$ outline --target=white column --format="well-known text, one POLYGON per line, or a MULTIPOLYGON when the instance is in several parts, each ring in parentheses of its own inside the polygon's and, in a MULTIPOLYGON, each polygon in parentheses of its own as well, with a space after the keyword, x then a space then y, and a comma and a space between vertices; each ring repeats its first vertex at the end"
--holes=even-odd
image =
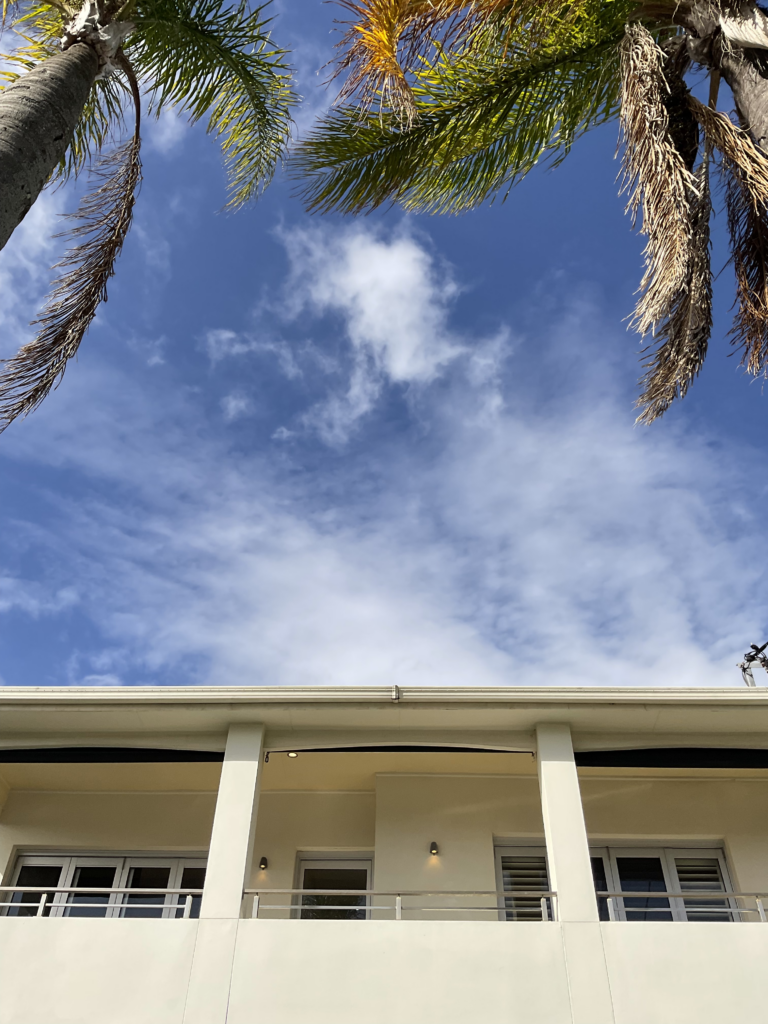
POLYGON ((240 918, 243 890, 249 882, 253 855, 253 845, 262 770, 264 726, 260 724, 237 725, 229 729, 217 798, 207 864, 206 875, 200 914, 200 918, 240 918))
POLYGON ((229 729, 215 811, 205 881, 183 1019, 183 1024, 226 1024, 231 978, 236 946, 243 890, 249 883, 263 758, 264 726, 258 725, 232 725, 229 729))
POLYGON ((590 860, 587 836, 570 730, 567 724, 547 724, 537 725, 537 758, 549 873, 549 884, 557 893, 558 916, 561 921, 595 922, 599 920, 590 860))

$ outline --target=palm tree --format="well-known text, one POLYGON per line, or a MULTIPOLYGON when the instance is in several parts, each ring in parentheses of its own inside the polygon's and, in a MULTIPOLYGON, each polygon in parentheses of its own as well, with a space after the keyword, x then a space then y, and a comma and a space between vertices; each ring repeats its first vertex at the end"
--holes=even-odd
POLYGON ((737 290, 737 310, 731 335, 750 374, 767 374, 768 355, 768 17, 750 0, 389 0, 345 0, 354 17, 342 42, 339 70, 347 74, 338 105, 297 148, 292 173, 303 180, 302 193, 311 210, 359 213, 393 201, 409 210, 456 213, 503 195, 541 160, 559 164, 581 134, 618 118, 624 143, 624 183, 633 220, 640 214, 646 237, 645 272, 632 325, 650 340, 639 402, 641 421, 651 422, 688 391, 705 358, 712 325, 710 253, 710 164, 716 163, 723 180, 737 290), (702 68, 710 75, 709 106, 692 96, 684 76, 702 68), (738 123, 715 109, 721 75, 732 91, 738 123))
POLYGON ((36 408, 62 376, 107 292, 107 285, 130 225, 140 174, 140 127, 142 98, 150 116, 172 107, 193 122, 206 119, 207 129, 221 144, 230 181, 229 208, 236 209, 258 194, 269 181, 288 141, 293 96, 284 52, 271 44, 263 7, 252 9, 246 0, 121 0, 52 0, 19 0, 9 7, 3 0, 3 20, 19 36, 19 45, 1 58, 6 64, 1 76, 9 83, 0 94, 0 249, 48 183, 63 181, 90 166, 95 185, 82 201, 69 234, 78 242, 63 257, 64 274, 56 282, 37 324, 40 334, 0 368, 0 429, 36 408), (133 128, 131 138, 108 150, 107 144, 118 133, 129 110, 133 128))

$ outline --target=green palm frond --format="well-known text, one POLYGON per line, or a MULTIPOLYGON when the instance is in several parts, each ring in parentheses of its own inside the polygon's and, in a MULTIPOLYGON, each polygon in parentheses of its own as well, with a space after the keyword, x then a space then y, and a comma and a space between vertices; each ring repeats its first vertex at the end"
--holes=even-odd
POLYGON ((284 52, 273 45, 266 30, 267 22, 261 15, 263 8, 253 10, 243 2, 233 7, 224 0, 141 0, 130 15, 138 28, 125 48, 149 98, 151 112, 158 114, 165 107, 174 107, 195 122, 207 116, 207 130, 221 142, 230 177, 229 207, 235 209, 253 197, 270 178, 287 142, 291 124, 290 109, 295 101, 289 82, 284 52))
POLYGON ((292 176, 306 180, 301 193, 311 210, 357 212, 394 200, 407 208, 450 213, 477 206, 488 198, 507 191, 544 157, 559 163, 582 133, 617 116, 620 96, 619 45, 631 3, 619 0, 606 6, 594 0, 589 7, 590 14, 566 26, 554 26, 546 44, 529 47, 523 29, 515 36, 474 37, 472 45, 458 56, 441 50, 433 66, 425 66, 414 76, 415 120, 406 127, 396 112, 375 113, 350 106, 332 112, 298 148, 292 160, 292 176))

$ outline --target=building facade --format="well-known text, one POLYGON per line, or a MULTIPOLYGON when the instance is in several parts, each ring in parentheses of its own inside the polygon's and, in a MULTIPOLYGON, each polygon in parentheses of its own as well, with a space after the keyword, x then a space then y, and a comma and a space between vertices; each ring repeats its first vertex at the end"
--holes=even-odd
POLYGON ((768 1017, 763 976, 768 957, 768 695, 763 689, 694 690, 578 689, 391 689, 0 689, 0 1024, 672 1024, 759 1023, 768 1017))

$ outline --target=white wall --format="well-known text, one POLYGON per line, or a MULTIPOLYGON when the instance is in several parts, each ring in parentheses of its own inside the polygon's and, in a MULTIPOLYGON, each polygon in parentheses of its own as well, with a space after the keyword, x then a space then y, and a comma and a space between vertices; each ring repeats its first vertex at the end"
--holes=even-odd
POLYGON ((216 793, 76 793, 21 791, 10 791, 0 818, 0 870, 5 871, 14 850, 20 848, 30 850, 87 850, 91 851, 130 850, 206 851, 209 843, 216 793))
MULTIPOLYGON (((239 921, 226 1024, 530 1024, 570 1024, 569 987, 589 988, 589 967, 565 963, 566 929, 591 929, 603 946, 609 973, 615 1024, 759 1024, 766 1019, 765 965, 768 960, 768 925, 647 923, 641 922, 573 926, 548 923, 277 921, 239 921)), ((0 1024, 181 1024, 197 925, 195 921, 0 919, 0 1024)))
POLYGON ((596 844, 603 841, 656 841, 669 845, 686 841, 724 845, 734 888, 738 891, 768 891, 768 781, 759 780, 717 779, 684 780, 635 778, 605 779, 581 777, 581 791, 589 839, 596 844))
POLYGON ((197 926, 195 921, 86 920, 68 919, 0 919, 0 1024, 181 1024, 197 926))
POLYGON ((376 806, 376 851, 375 886, 379 889, 495 889, 494 837, 502 841, 504 837, 532 837, 537 844, 543 843, 543 827, 537 779, 481 776, 381 775, 377 777, 376 806), (428 854, 431 841, 438 843, 439 857, 428 854))
MULTIPOLYGON (((375 839, 375 794, 364 792, 262 792, 255 839, 253 864, 250 888, 294 888, 297 851, 310 853, 340 850, 349 853, 373 851, 375 839), (262 856, 268 857, 268 869, 264 872, 257 867, 262 856)), ((285 917, 289 913, 263 911, 264 917, 285 917)), ((268 902, 289 901, 289 897, 281 897, 268 902)))

